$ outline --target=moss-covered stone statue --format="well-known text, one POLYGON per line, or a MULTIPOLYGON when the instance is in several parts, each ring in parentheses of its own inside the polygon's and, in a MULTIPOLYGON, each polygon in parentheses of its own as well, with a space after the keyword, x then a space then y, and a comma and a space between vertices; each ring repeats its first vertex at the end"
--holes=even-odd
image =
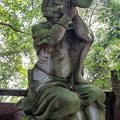
POLYGON ((47 19, 47 21, 37 24, 32 27, 32 36, 34 40, 34 47, 36 51, 37 57, 38 55, 38 60, 36 64, 30 73, 29 78, 29 91, 27 97, 20 100, 20 102, 16 105, 16 109, 20 104, 26 115, 21 120, 105 120, 105 105, 104 107, 105 96, 104 92, 100 89, 96 87, 92 86, 82 77, 83 69, 83 64, 85 57, 88 52, 91 45, 93 41, 93 37, 92 33, 88 28, 82 19, 78 14, 76 6, 82 7, 84 8, 89 7, 93 0, 43 0, 42 7, 43 16, 47 19))

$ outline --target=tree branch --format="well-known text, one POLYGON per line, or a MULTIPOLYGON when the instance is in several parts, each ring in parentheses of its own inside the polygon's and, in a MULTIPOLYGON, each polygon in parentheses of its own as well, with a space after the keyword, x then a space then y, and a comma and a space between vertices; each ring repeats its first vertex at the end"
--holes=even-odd
POLYGON ((11 55, 23 52, 24 51, 7 51, 5 52, 0 52, 0 57, 11 56, 11 55))
POLYGON ((13 30, 17 32, 18 32, 25 34, 29 34, 20 30, 15 29, 14 27, 9 24, 0 22, 0 25, 4 25, 8 26, 13 30))
POLYGON ((89 28, 91 26, 91 22, 93 14, 94 14, 95 10, 99 4, 99 2, 97 3, 96 4, 92 11, 89 22, 89 28))
POLYGON ((83 20, 86 21, 87 17, 86 18, 88 11, 88 9, 87 9, 84 15, 82 16, 84 16, 83 20))

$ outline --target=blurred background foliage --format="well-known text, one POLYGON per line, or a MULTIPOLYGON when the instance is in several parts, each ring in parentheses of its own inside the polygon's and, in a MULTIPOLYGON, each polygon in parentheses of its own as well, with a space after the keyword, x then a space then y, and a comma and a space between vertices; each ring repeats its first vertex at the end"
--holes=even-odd
MULTIPOLYGON (((45 20, 42 16, 41 7, 42 0, 2 0, 0 3, 0 88, 10 88, 23 89, 27 89, 28 85, 27 74, 27 70, 32 68, 36 61, 37 57, 33 48, 33 41, 31 35, 31 28, 33 24, 39 23, 45 20)), ((94 1, 90 8, 86 9, 79 8, 79 13, 80 15, 93 32, 94 36, 94 42, 89 53, 88 54, 85 61, 84 77, 92 84, 101 88, 105 90, 105 89, 110 90, 111 88, 111 70, 115 69, 117 71, 116 74, 118 74, 118 79, 120 80, 120 0, 94 0, 94 1)), ((3 97, 4 101, 7 97, 3 97)), ((14 99, 10 97, 11 101, 14 99)), ((13 100, 17 100, 16 98, 13 100)))

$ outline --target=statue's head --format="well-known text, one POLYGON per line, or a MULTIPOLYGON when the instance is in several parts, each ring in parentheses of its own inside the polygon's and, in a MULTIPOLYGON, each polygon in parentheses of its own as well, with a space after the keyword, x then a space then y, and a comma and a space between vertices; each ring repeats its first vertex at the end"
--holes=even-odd
POLYGON ((70 4, 71 4, 77 7, 83 8, 87 8, 92 4, 93 0, 43 0, 42 7, 43 16, 47 18, 58 19, 63 15, 63 12, 62 11, 64 6, 70 4))
POLYGON ((62 17, 63 13, 62 10, 63 8, 64 0, 43 0, 42 7, 43 16, 47 18, 57 19, 61 19, 59 18, 62 17))

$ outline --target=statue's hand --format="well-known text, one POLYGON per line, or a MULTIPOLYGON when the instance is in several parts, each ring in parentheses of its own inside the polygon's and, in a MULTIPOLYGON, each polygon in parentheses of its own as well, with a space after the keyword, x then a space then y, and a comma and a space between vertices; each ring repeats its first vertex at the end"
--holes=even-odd
POLYGON ((101 89, 94 86, 88 85, 83 85, 79 87, 78 92, 80 93, 80 97, 82 101, 83 104, 87 106, 87 105, 91 105, 92 103, 96 101, 104 103, 106 96, 105 98, 105 94, 101 89))
POLYGON ((42 64, 46 63, 46 62, 50 56, 50 54, 51 54, 53 50, 53 46, 46 44, 47 45, 42 45, 41 44, 39 53, 38 58, 39 56, 38 62, 42 64))
POLYGON ((76 7, 74 6, 66 5, 63 9, 63 13, 67 15, 68 15, 71 20, 78 14, 78 11, 76 7))
POLYGON ((56 7, 51 8, 53 7, 51 7, 47 9, 45 15, 46 17, 54 20, 59 20, 62 16, 63 14, 61 9, 56 7))

